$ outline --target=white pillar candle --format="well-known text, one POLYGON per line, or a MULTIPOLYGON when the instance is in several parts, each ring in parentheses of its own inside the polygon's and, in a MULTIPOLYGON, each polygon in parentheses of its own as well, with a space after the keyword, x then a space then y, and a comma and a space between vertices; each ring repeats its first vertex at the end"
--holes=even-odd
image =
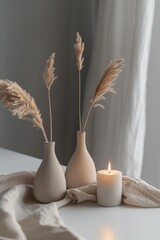
POLYGON ((101 170, 97 172, 97 203, 102 206, 116 206, 121 204, 122 194, 122 174, 121 172, 116 170, 111 170, 109 167, 108 170, 101 170))

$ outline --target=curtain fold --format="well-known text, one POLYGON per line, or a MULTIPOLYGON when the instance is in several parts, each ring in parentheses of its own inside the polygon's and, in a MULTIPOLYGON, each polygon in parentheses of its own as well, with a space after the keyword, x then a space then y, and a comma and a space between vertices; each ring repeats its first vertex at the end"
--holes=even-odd
POLYGON ((142 168, 146 120, 146 87, 148 62, 154 12, 154 0, 120 0, 115 0, 111 1, 99 0, 97 21, 92 58, 85 88, 84 107, 83 115, 84 119, 89 103, 89 101, 92 97, 93 90, 97 84, 104 70, 112 59, 122 57, 126 60, 126 65, 124 70, 121 75, 117 80, 115 85, 116 95, 112 94, 108 94, 104 103, 106 110, 96 109, 93 110, 88 123, 87 132, 87 139, 88 147, 98 169, 106 167, 110 159, 113 167, 122 170, 123 174, 135 177, 140 177, 142 168))

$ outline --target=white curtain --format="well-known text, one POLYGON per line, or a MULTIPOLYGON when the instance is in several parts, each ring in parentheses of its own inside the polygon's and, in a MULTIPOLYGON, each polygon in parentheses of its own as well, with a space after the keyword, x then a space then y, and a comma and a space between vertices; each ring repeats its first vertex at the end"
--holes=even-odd
POLYGON ((160 73, 160 56, 159 52, 160 34, 160 29, 159 25, 160 19, 160 1, 156 0, 155 3, 155 9, 153 26, 151 46, 150 50, 149 65, 148 71, 147 92, 147 109, 146 113, 147 117, 146 132, 145 143, 144 154, 144 158, 142 172, 142 179, 144 179, 148 182, 156 187, 160 188, 160 109, 159 104, 160 93, 159 95, 160 83, 159 79, 160 73))
POLYGON ((123 57, 126 61, 126 66, 120 77, 116 80, 115 89, 118 94, 108 94, 104 104, 106 110, 96 109, 93 110, 88 123, 87 130, 87 140, 88 148, 92 155, 98 169, 107 167, 109 159, 113 167, 122 170, 124 174, 135 177, 140 177, 142 168, 144 149, 146 118, 146 88, 148 61, 154 11, 154 0, 102 0, 98 2, 98 13, 96 29, 94 41, 94 47, 90 69, 87 80, 85 89, 84 106, 84 110, 83 117, 85 117, 86 111, 94 89, 98 82, 101 75, 109 62, 115 58, 123 57))

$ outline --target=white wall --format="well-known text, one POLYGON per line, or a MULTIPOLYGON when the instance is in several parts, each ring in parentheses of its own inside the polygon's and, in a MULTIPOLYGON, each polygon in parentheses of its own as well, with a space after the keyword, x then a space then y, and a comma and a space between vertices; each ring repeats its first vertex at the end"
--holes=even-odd
POLYGON ((156 0, 155 10, 155 14, 153 26, 153 32, 150 52, 150 56, 148 76, 147 93, 147 121, 146 136, 144 158, 142 177, 144 179, 155 186, 160 187, 160 1, 156 0))

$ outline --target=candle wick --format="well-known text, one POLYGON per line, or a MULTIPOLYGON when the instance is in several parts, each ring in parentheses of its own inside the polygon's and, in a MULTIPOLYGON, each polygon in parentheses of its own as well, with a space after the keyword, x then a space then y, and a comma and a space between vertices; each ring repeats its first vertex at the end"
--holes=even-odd
POLYGON ((111 173, 110 169, 109 171, 109 175, 111 173))

